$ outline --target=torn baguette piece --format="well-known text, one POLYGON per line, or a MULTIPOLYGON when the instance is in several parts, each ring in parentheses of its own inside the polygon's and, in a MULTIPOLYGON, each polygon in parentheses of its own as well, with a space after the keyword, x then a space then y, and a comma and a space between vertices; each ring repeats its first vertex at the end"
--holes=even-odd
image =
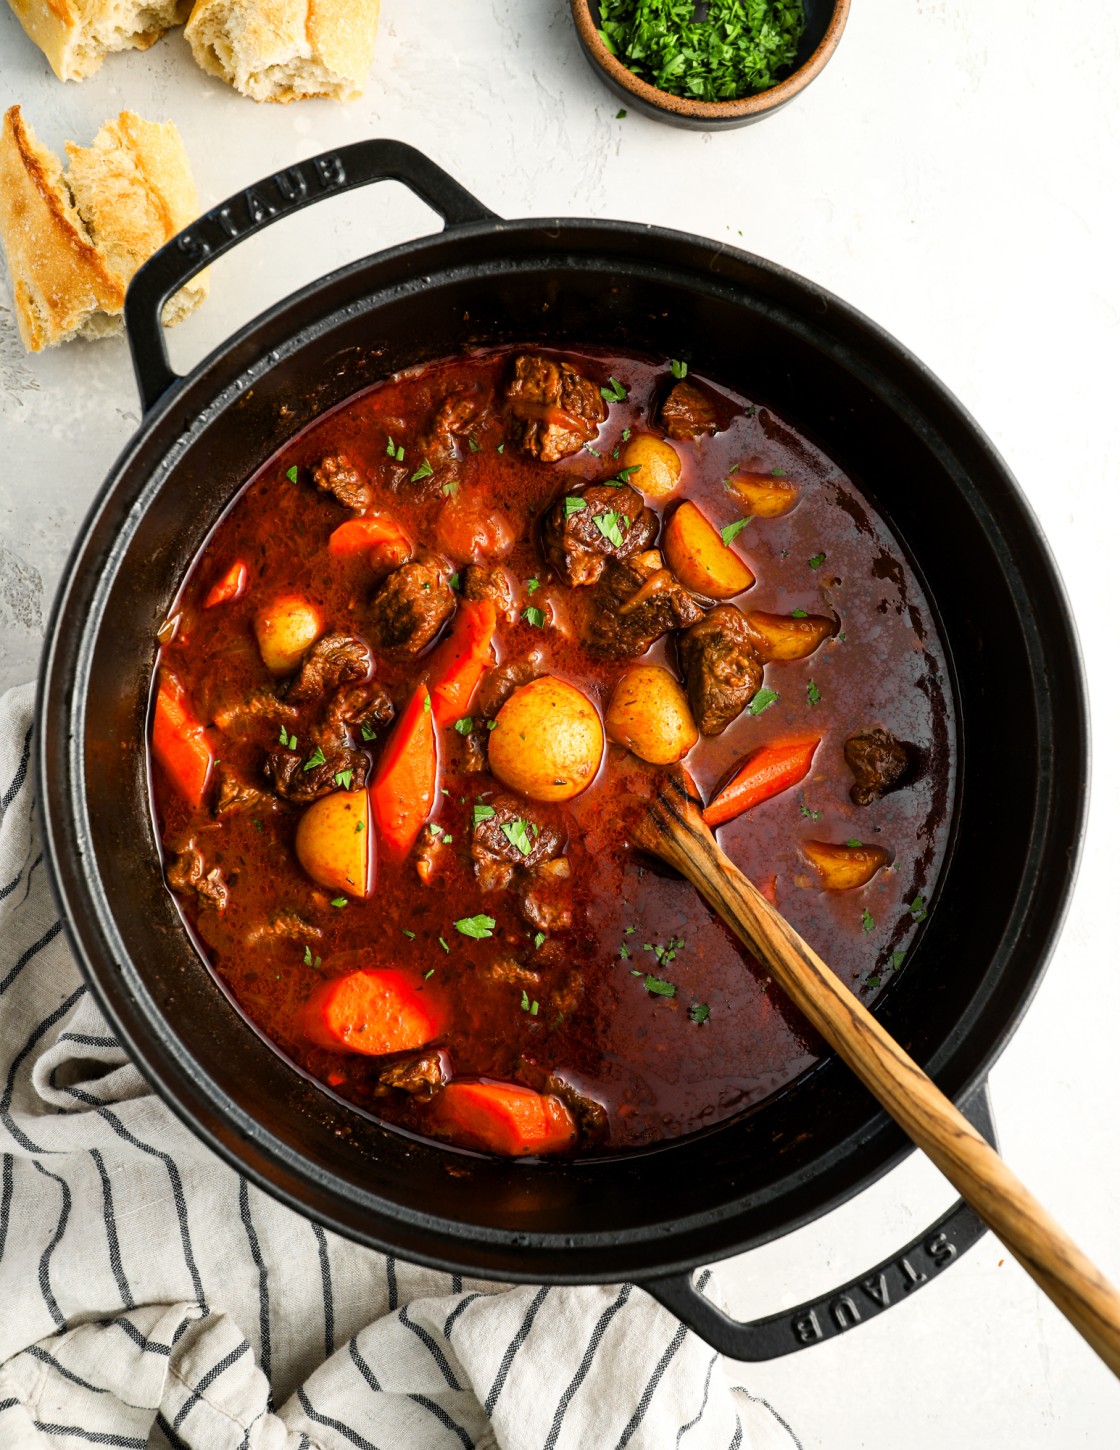
POLYGON ((184 33, 198 65, 256 101, 286 102, 313 97, 349 100, 359 97, 372 61, 381 0, 196 0, 184 33))
POLYGON ((7 0, 29 37, 42 51, 60 80, 80 80, 95 72, 107 53, 129 49, 147 49, 169 28, 183 23, 190 10, 190 0, 7 0))
MULTIPOLYGON (((136 270, 160 247, 198 216, 197 194, 182 139, 173 123, 154 124, 127 110, 104 125, 88 149, 68 143, 69 171, 64 175, 59 159, 38 141, 17 104, 6 112, 0 132, 0 238, 11 275, 16 315, 24 345, 32 352, 75 337, 96 338, 122 331, 125 291, 136 270)), ((182 319, 207 296, 208 278, 204 272, 187 283, 166 305, 163 320, 168 326, 182 319)))

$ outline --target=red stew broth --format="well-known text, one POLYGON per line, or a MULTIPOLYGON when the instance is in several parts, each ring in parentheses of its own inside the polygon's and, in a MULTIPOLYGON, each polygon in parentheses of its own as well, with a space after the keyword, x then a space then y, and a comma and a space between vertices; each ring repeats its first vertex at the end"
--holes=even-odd
MULTIPOLYGON (((222 815, 192 811, 153 766, 154 807, 165 843, 192 833, 229 884, 229 905, 221 913, 178 899, 203 955, 246 1016, 299 1067, 382 1120, 424 1134, 425 1106, 402 1093, 374 1094, 379 1061, 311 1046, 296 1028, 296 1013, 342 952, 359 951, 365 965, 401 968, 448 1013, 447 1056, 455 1075, 516 1079, 526 1060, 555 1072, 607 1109, 610 1129, 596 1151, 636 1148, 712 1125, 758 1103, 814 1066, 824 1046, 687 882, 629 846, 607 757, 593 785, 568 804, 548 807, 566 826, 574 896, 574 926, 534 946, 534 932, 501 895, 480 892, 469 855, 472 805, 501 789, 489 775, 464 773, 464 742, 450 726, 440 732, 440 791, 432 818, 452 837, 449 865, 433 885, 420 884, 414 862, 378 862, 375 895, 337 909, 297 864, 292 844, 300 808, 222 815), (322 932, 309 951, 293 940, 251 946, 253 927, 284 909, 295 911, 322 932), (498 957, 514 957, 541 974, 525 1010, 521 986, 489 982, 480 972, 498 957), (498 919, 492 939, 471 940, 452 923, 481 911, 498 919), (673 984, 673 996, 647 990, 646 972, 673 984)), ((806 660, 766 665, 764 685, 778 697, 757 714, 746 711, 717 738, 702 738, 684 762, 707 800, 732 764, 766 741, 821 736, 809 777, 722 827, 721 845, 844 979, 869 1002, 901 967, 944 856, 953 778, 954 731, 944 655, 929 605, 898 543, 837 466, 767 409, 703 381, 726 402, 727 428, 681 444, 682 482, 669 506, 650 501, 662 519, 683 497, 695 500, 718 529, 745 513, 723 481, 737 468, 785 475, 799 487, 798 505, 784 517, 755 519, 734 540, 758 578, 737 604, 783 614, 798 610, 837 617, 839 631, 806 660), (923 763, 916 781, 863 808, 853 805, 842 745, 849 735, 876 725, 917 747, 923 763), (805 839, 883 845, 894 861, 861 890, 828 893, 798 848, 805 839)), ((563 355, 597 383, 618 377, 629 396, 613 403, 593 449, 544 465, 506 443, 500 393, 515 352, 506 348, 432 364, 380 383, 319 419, 271 459, 241 490, 199 556, 175 605, 179 627, 160 653, 205 724, 219 704, 273 684, 256 647, 252 617, 267 598, 291 590, 320 606, 328 631, 359 633, 373 581, 362 558, 340 562, 326 552, 328 535, 351 513, 309 484, 309 471, 324 455, 343 453, 376 485, 375 507, 393 514, 415 540, 432 541, 440 509, 473 501, 507 516, 518 541, 501 562, 520 583, 517 624, 498 622, 498 661, 538 649, 549 671, 576 684, 603 709, 625 662, 596 660, 579 642, 594 593, 552 582, 538 551, 536 521, 549 504, 579 484, 612 476, 624 430, 655 430, 656 403, 672 380, 667 362, 588 351, 563 355), (421 498, 385 486, 388 438, 419 468, 418 438, 442 397, 472 386, 493 399, 472 450, 463 442, 456 499, 421 498), (249 588, 233 603, 203 609, 205 593, 238 557, 248 564, 249 588), (520 616, 529 603, 554 614, 552 625, 539 629, 520 616)), ((262 720, 245 736, 207 731, 216 754, 257 784, 265 752, 277 739, 276 721, 262 720)), ((401 709, 424 665, 376 659, 375 675, 401 709)), ((673 666, 673 646, 666 637, 645 658, 673 666)))

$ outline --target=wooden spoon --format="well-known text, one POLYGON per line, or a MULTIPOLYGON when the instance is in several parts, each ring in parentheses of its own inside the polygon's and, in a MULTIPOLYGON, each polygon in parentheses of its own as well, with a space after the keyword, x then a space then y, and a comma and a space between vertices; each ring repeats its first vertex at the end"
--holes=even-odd
POLYGON ((1120 1377, 1120 1295, 1005 1165, 1003 1160, 880 1024, 720 849, 700 815, 700 802, 687 775, 678 767, 628 780, 645 799, 631 822, 634 842, 680 871, 767 968, 786 994, 913 1141, 929 1157, 1108 1366, 1120 1377))

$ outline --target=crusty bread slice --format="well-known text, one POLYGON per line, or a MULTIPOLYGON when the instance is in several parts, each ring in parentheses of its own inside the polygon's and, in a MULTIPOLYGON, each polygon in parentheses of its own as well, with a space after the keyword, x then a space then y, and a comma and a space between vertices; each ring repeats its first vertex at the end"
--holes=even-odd
POLYGON ((351 100, 359 96, 372 61, 381 0, 197 0, 184 32, 198 64, 256 101, 286 102, 311 97, 351 100))
MULTIPOLYGON (((12 278, 16 314, 24 344, 31 352, 76 337, 98 337, 121 331, 125 291, 132 276, 153 252, 197 215, 197 197, 183 143, 173 123, 153 124, 128 111, 106 124, 88 149, 68 144, 71 171, 65 176, 58 158, 38 141, 16 105, 5 114, 0 137, 0 238, 12 278)), ((177 322, 205 298, 209 283, 203 272, 168 302, 164 322, 177 322)))
POLYGON ((28 35, 44 53, 56 75, 63 80, 81 80, 97 69, 106 53, 132 48, 147 49, 169 27, 183 23, 190 9, 190 0, 7 0, 28 35))

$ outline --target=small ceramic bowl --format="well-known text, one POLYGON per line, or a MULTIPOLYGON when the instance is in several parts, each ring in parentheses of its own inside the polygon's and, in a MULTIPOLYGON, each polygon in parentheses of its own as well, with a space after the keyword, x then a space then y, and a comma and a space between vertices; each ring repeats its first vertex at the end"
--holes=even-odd
POLYGON ((579 39, 588 61, 625 105, 653 118, 688 129, 709 131, 744 126, 774 113, 801 92, 824 68, 837 46, 847 20, 851 0, 803 0, 806 23, 791 72, 774 86, 735 100, 707 102, 680 97, 660 89, 639 78, 608 50, 598 33, 601 20, 598 0, 569 0, 579 39))

